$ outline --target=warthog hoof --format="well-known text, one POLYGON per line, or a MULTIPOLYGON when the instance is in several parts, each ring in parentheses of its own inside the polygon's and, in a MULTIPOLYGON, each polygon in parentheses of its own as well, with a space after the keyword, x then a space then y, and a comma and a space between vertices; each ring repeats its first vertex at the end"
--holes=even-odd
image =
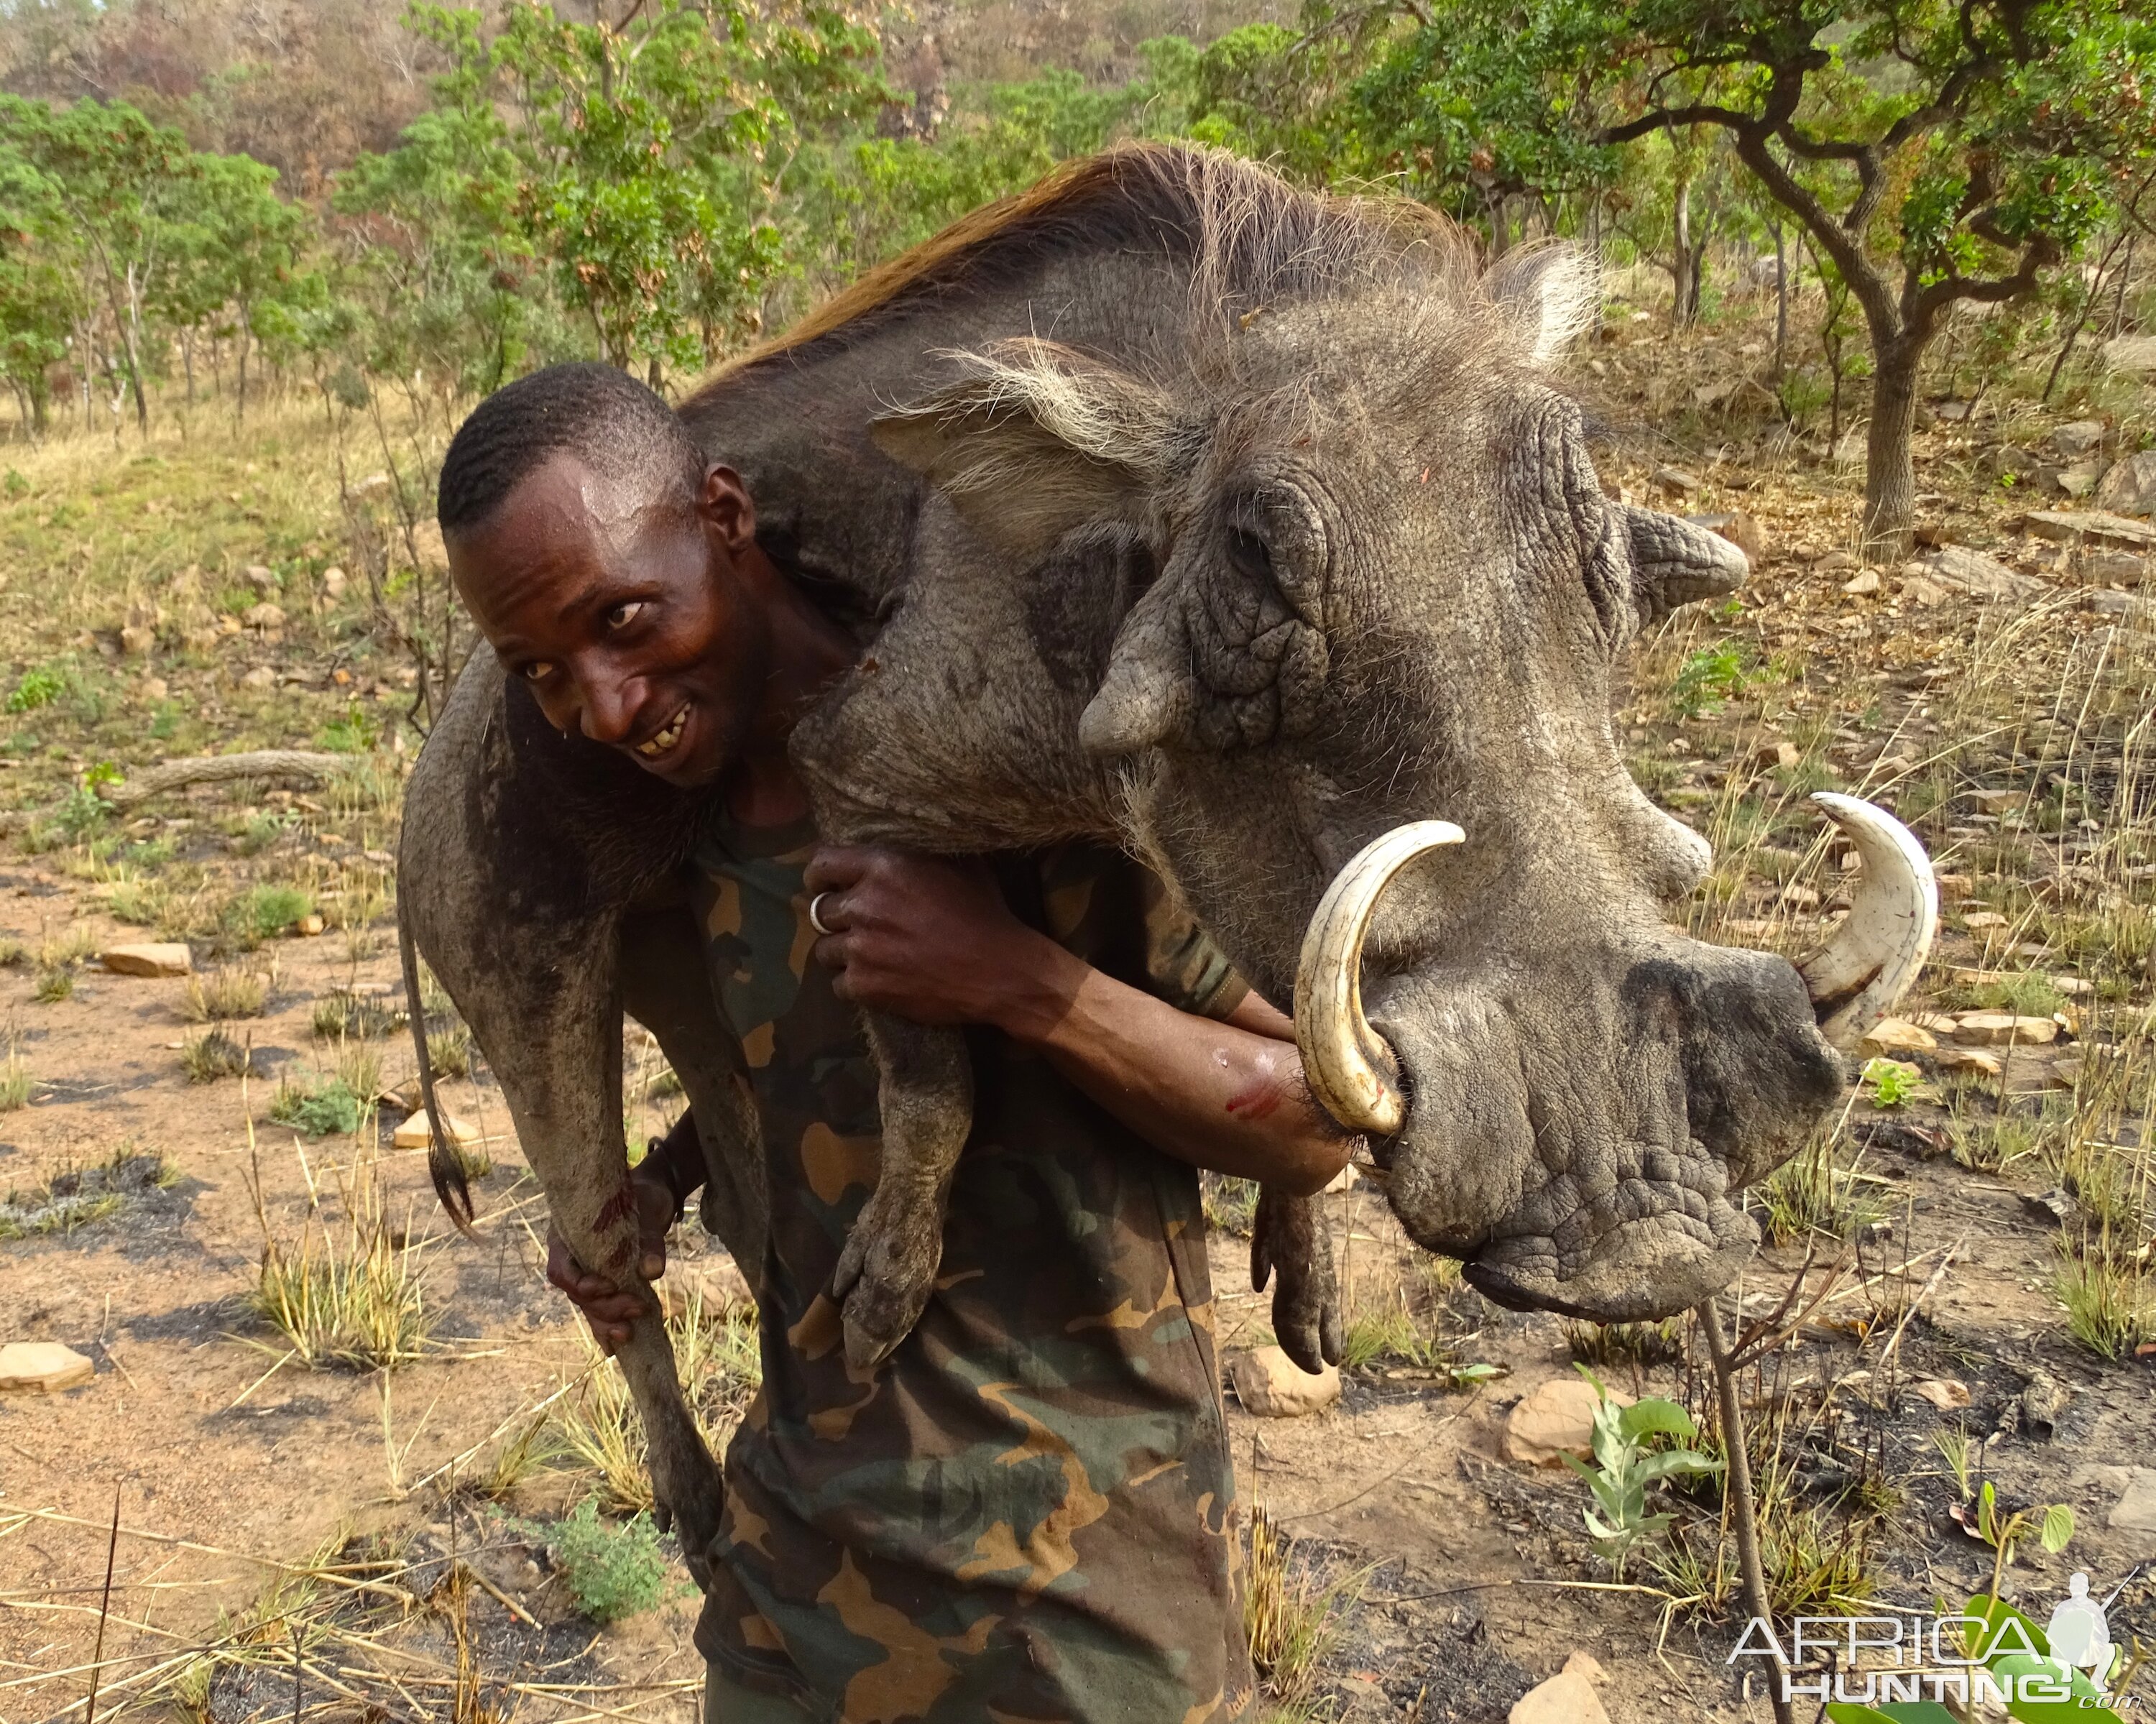
POLYGON ((880 1204, 881 1186, 864 1206, 841 1255, 833 1278, 833 1296, 842 1302, 844 1343, 849 1365, 856 1371, 869 1371, 886 1360, 915 1326, 932 1292, 941 1255, 940 1208, 927 1216, 880 1204))

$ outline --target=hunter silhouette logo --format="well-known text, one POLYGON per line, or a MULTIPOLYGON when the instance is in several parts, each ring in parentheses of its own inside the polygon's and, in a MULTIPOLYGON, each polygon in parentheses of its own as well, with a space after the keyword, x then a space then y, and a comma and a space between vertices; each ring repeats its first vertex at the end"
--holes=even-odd
POLYGON ((2076 1573, 2071 1577, 2068 1598, 2059 1603, 2053 1611, 2046 1631, 2051 1658, 2062 1664, 2082 1670, 2099 1690, 2107 1690, 2107 1680, 2114 1660, 2114 1650, 2109 1637, 2106 1604, 2098 1604, 2088 1598, 2089 1578, 2085 1573, 2076 1573))

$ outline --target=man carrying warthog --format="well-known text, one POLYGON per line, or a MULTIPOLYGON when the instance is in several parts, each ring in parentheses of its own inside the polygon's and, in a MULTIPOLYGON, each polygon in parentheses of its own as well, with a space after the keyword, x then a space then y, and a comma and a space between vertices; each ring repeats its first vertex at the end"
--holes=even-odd
MULTIPOLYGON (((970 865, 867 849, 821 848, 787 744, 798 716, 859 655, 860 644, 757 548, 752 501, 732 469, 707 462, 664 402, 615 369, 567 365, 513 383, 474 412, 444 459, 439 510, 459 591, 499 659, 557 728, 600 743, 670 783, 714 791, 694 856, 714 987, 743 1046, 768 1160, 769 1250, 759 1266, 763 1389, 726 1456, 727 1506, 697 1640, 709 1659, 712 1718, 1178 1720, 1232 1716, 1250 1687, 1235 1584, 1233 1489, 1219 1396, 1197 1165, 1307 1193, 1344 1165, 1349 1139, 1309 1101, 1288 1021, 1255 997, 1142 869, 1095 844, 970 865), (872 1373, 848 1367, 829 1290, 839 1254, 878 1170, 878 1088, 857 1015, 863 1006, 973 1032, 975 1128, 951 1188, 937 1290, 910 1341, 872 1373)), ((706 1173, 693 1131, 678 1130, 636 1170, 648 1277, 663 1267, 663 1234, 706 1173)), ((550 1270, 608 1342, 627 1342, 641 1296, 575 1263, 557 1234, 550 1270)))

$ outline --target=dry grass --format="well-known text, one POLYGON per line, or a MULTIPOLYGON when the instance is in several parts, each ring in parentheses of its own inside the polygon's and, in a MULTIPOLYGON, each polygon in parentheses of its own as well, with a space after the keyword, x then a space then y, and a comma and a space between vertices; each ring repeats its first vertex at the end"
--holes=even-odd
POLYGON ((1285 1537, 1263 1504, 1255 1504, 1250 1513, 1248 1559, 1245 1569, 1245 1624, 1251 1655, 1268 1699, 1281 1708, 1295 1709, 1309 1697, 1319 1667, 1339 1634, 1342 1618, 1359 1600, 1370 1573, 1367 1568, 1327 1578, 1315 1562, 1297 1560, 1292 1540, 1285 1537))
POLYGON ((223 967, 191 976, 183 996, 182 1013, 189 1022, 216 1024, 262 1015, 269 989, 268 978, 258 970, 223 967))
POLYGON ((338 1175, 341 1219, 334 1223, 311 1206, 295 1236, 274 1232, 261 1198, 259 1178, 251 1181, 264 1242, 256 1281, 249 1302, 255 1315, 277 1331, 295 1357, 311 1367, 396 1368, 424 1357, 435 1321, 428 1303, 418 1260, 420 1246, 408 1222, 402 1229, 391 1227, 377 1162, 368 1155, 338 1175))

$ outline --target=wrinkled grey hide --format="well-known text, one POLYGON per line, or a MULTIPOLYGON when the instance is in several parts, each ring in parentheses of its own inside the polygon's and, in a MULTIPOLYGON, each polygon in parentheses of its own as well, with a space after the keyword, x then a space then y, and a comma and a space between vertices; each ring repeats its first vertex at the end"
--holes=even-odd
MULTIPOLYGON (((1372 837, 1417 818, 1456 821, 1468 841, 1417 862, 1383 899, 1363 952, 1371 1022, 1401 1057, 1407 1123, 1373 1150, 1403 1224, 1498 1299, 1613 1321, 1671 1313, 1726 1283, 1757 1241, 1732 1195, 1783 1158, 1835 1092, 1839 1071, 1789 964, 1684 938, 1666 912, 1704 869, 1705 846, 1631 784, 1609 730, 1609 665, 1644 620, 1737 582, 1742 557, 1704 532, 1606 500, 1587 459, 1577 412, 1543 376, 1582 307, 1580 275, 1563 251, 1516 254, 1488 279, 1434 220, 1305 198, 1251 167, 1184 150, 1141 149, 1082 166, 1030 204, 857 289, 790 346, 718 377, 682 409, 709 451, 741 468, 759 505, 760 538, 785 567, 852 601, 864 617, 864 656, 797 733, 796 752, 829 834, 955 853, 1033 846, 1083 835, 1123 841, 1169 880, 1258 989, 1286 1006, 1304 926, 1332 875, 1372 837)), ((483 666, 470 673, 413 780, 400 895, 415 935, 488 1053, 562 1230, 584 1260, 619 1270, 630 1258, 614 1044, 629 904, 677 862, 693 811, 542 735, 524 696, 483 666), (577 796, 541 788, 574 767, 577 796)), ((886 1073, 886 1161, 932 1198, 963 1117, 961 1069, 923 1072, 955 1039, 918 1031, 905 1045, 878 1038, 886 1073), (894 1079, 927 1121, 912 1141, 889 1137, 894 1079)), ((753 1138, 705 999, 672 1032, 706 1064, 690 1089, 714 1162, 737 1170, 729 1238, 752 1243, 753 1138)), ((1314 1205, 1273 1201, 1260 1248, 1286 1270, 1276 1319, 1284 1345, 1314 1361, 1329 1290, 1314 1205)), ((657 1324, 640 1326, 630 1377, 652 1426, 654 1478, 696 1538, 716 1491, 690 1485, 657 1324)), ((926 1285, 937 1251, 932 1208, 869 1219, 857 1238, 886 1291, 926 1285)))

